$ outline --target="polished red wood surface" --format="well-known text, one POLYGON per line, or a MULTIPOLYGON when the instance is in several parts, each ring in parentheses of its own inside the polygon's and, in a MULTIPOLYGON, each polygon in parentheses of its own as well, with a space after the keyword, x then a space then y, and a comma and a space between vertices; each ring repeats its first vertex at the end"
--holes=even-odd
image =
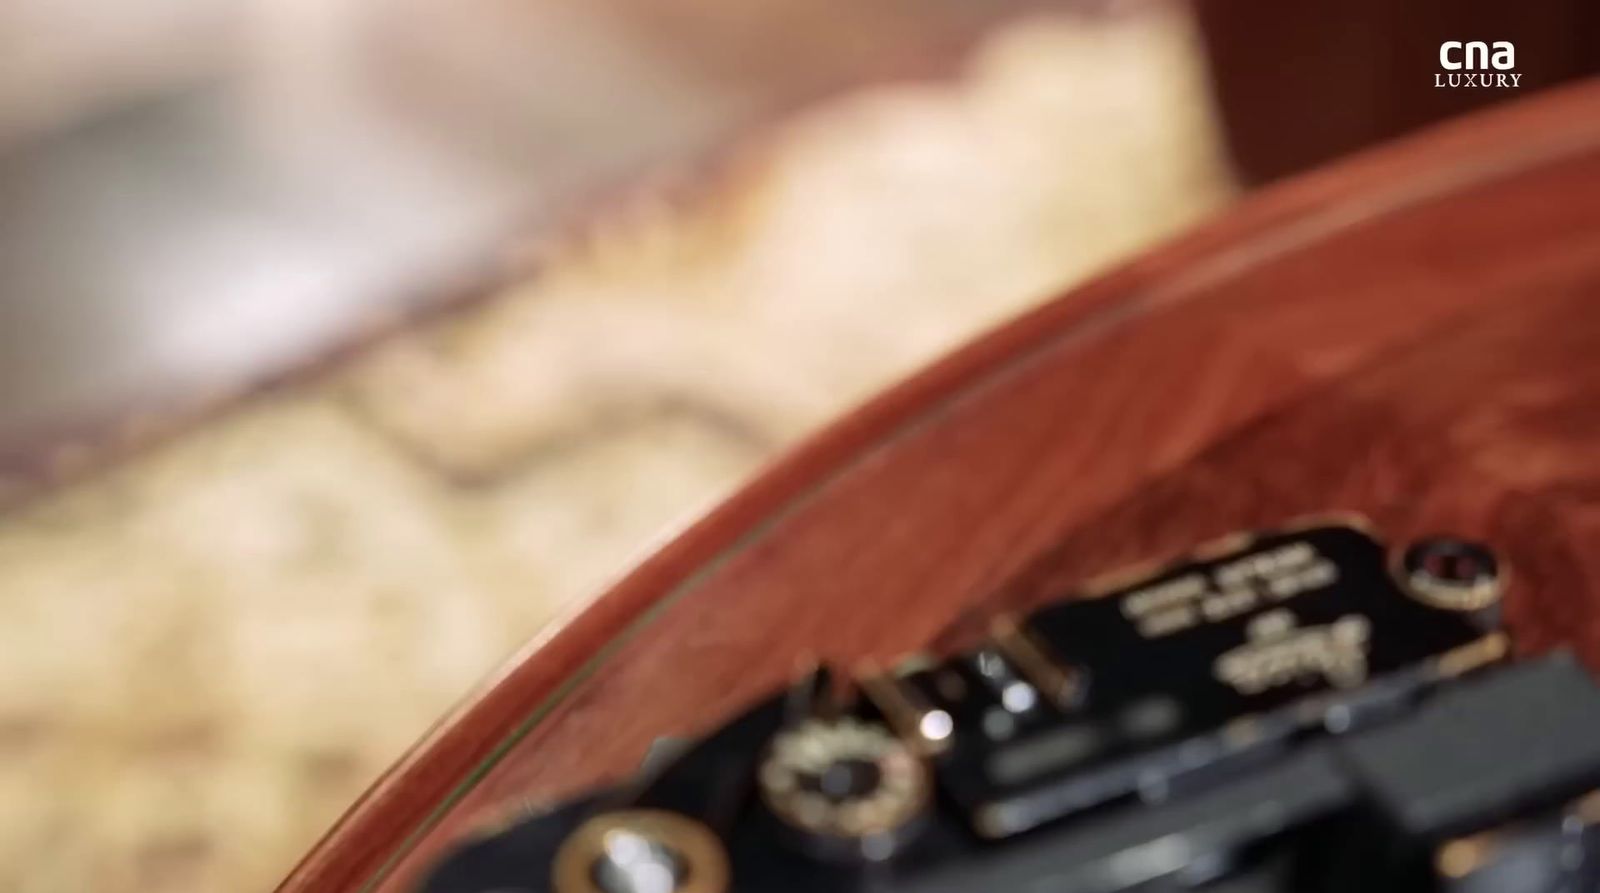
POLYGON ((1329 510, 1359 510, 1396 538, 1444 529, 1495 542, 1516 569, 1508 619, 1523 649, 1568 640, 1600 659, 1600 83, 1587 84, 1446 126, 1261 193, 1197 232, 1062 297, 906 382, 804 445, 530 648, 384 778, 285 882, 284 891, 407 890, 452 842, 510 814, 630 770, 655 736, 704 729, 787 679, 806 655, 848 663, 921 649, 997 606, 1038 600, 1100 571, 1176 552, 1218 534, 1329 510))

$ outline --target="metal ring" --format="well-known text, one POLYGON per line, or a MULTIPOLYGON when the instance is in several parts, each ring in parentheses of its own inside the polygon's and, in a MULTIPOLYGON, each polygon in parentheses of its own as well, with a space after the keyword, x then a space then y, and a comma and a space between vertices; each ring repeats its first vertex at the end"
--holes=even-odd
MULTIPOLYGON (((805 832, 839 838, 862 839, 894 834, 922 812, 930 797, 928 769, 908 745, 877 724, 847 717, 831 721, 811 719, 776 736, 758 772, 761 795, 770 810, 788 825, 805 832), (803 790, 797 777, 809 770, 792 764, 796 759, 815 764, 837 759, 856 759, 872 764, 880 774, 877 789, 838 803, 823 795, 803 790)), ((810 767, 810 771, 820 771, 820 765, 810 767)))
POLYGON ((1470 541, 1444 537, 1434 537, 1415 542, 1394 558, 1394 575, 1408 593, 1418 600, 1435 608, 1464 612, 1482 611, 1498 602, 1505 588, 1508 574, 1495 554, 1485 546, 1470 541), (1435 573, 1428 565, 1435 558, 1455 559, 1466 558, 1475 565, 1477 572, 1471 579, 1455 579, 1435 573))
POLYGON ((607 893, 596 880, 595 865, 608 854, 607 841, 612 835, 625 832, 661 845, 681 859, 686 869, 685 876, 673 887, 673 893, 726 893, 729 875, 728 860, 720 839, 704 824, 680 814, 661 810, 623 810, 600 814, 589 819, 568 836, 557 852, 553 864, 553 879, 556 893, 607 893))

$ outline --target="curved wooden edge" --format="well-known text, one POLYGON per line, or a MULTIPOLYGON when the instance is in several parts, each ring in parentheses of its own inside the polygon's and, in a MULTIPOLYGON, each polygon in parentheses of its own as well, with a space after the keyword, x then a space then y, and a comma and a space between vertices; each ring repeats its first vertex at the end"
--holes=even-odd
POLYGON ((1600 116, 1594 115, 1600 82, 1595 80, 1447 124, 1265 190, 1164 247, 1125 264, 983 336, 867 403, 783 455, 738 492, 672 539, 593 601, 553 623, 424 737, 355 804, 279 886, 279 893, 359 889, 400 852, 405 841, 428 825, 451 792, 503 746, 506 738, 563 693, 606 646, 647 620, 668 593, 689 581, 747 534, 783 516, 853 457, 1047 344, 1088 335, 1193 291, 1195 286, 1381 214, 1474 183, 1490 181, 1600 144, 1600 116))

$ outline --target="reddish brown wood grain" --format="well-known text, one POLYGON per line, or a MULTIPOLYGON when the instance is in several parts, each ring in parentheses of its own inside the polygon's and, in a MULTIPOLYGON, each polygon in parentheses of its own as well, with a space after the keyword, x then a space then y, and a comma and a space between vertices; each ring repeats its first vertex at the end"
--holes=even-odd
POLYGON ((484 823, 630 769, 654 736, 703 729, 784 680, 807 654, 846 662, 916 650, 1002 604, 1034 601, 1117 565, 1181 550, 1212 535, 1331 509, 1362 511, 1396 537, 1442 528, 1493 540, 1517 570, 1509 619, 1525 648, 1568 639, 1600 658, 1600 550, 1591 547, 1600 532, 1600 84, 1590 84, 1443 128, 1263 193, 1212 224, 997 331, 873 402, 790 455, 529 650, 396 767, 286 881, 283 891, 406 890, 443 850, 484 823))

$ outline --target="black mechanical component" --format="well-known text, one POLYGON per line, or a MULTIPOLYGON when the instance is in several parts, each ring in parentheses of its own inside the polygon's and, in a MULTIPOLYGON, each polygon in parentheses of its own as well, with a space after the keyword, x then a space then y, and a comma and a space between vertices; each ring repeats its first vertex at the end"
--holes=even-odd
POLYGON ((1507 664, 1507 635, 1483 628, 1483 615, 1498 599, 1505 575, 1489 550, 1454 539, 1426 539, 1390 560, 1383 545, 1355 527, 1330 525, 1238 538, 1098 597, 1058 602, 1024 617, 1000 617, 989 641, 966 653, 896 673, 871 672, 858 682, 862 697, 841 701, 821 670, 624 785, 514 825, 447 858, 422 893, 799 893, 805 891, 1075 893, 1338 893, 1357 889, 1406 893, 1600 893, 1600 690, 1567 654, 1507 664))

